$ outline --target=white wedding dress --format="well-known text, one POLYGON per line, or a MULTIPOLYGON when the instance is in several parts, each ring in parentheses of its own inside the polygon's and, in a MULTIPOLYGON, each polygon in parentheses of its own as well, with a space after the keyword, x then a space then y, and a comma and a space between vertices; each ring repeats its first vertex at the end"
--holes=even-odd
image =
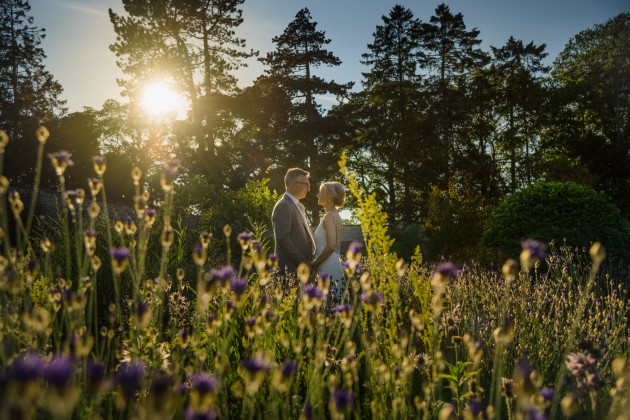
MULTIPOLYGON (((335 289, 337 293, 341 292, 344 285, 344 274, 340 259, 340 236, 338 233, 338 217, 336 214, 332 214, 335 228, 335 236, 337 239, 337 243, 336 250, 324 261, 317 267, 316 271, 319 273, 326 273, 331 281, 331 289, 335 289)), ((326 232, 324 224, 324 218, 322 218, 319 225, 315 231, 314 237, 316 246, 315 256, 318 257, 326 247, 327 243, 326 236, 326 232)))

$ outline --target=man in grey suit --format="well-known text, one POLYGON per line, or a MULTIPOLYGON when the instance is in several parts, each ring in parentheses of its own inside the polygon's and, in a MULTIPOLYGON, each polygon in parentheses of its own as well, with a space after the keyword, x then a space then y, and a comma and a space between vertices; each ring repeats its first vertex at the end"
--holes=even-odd
POLYGON ((278 257, 278 262, 280 269, 280 274, 295 273, 300 263, 305 263, 312 270, 311 262, 314 258, 315 246, 313 237, 309 227, 304 208, 300 202, 310 190, 309 172, 299 168, 290 168, 285 175, 285 184, 286 192, 280 200, 275 204, 272 214, 272 220, 275 244, 275 252, 278 257))

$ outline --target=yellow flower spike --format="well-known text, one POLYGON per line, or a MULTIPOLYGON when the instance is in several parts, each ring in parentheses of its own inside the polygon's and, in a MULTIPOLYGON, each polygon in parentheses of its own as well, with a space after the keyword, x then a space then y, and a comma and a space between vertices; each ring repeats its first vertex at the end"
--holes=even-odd
POLYGON ((50 134, 48 130, 45 126, 41 125, 43 126, 38 127, 36 131, 36 136, 40 144, 45 144, 50 134))
POLYGON ((4 149, 6 145, 7 145, 9 141, 9 137, 7 134, 4 130, 0 130, 0 153, 4 152, 4 149))
POLYGON ((166 248, 171 246, 173 242, 174 238, 174 232, 171 226, 165 226, 162 231, 161 236, 161 242, 162 246, 166 248))
POLYGON ((88 214, 91 219, 95 219, 100 213, 100 207, 96 202, 92 202, 89 207, 88 210, 88 214))
POLYGON ((114 229, 115 229, 117 233, 121 234, 122 233, 124 229, 124 225, 122 221, 118 220, 120 221, 116 221, 114 225, 114 229))
POLYGON ((97 255, 93 255, 91 259, 91 265, 94 272, 97 272, 101 266, 102 265, 102 261, 101 260, 97 255))
POLYGON ((507 282, 511 282, 518 276, 519 270, 518 262, 513 259, 508 259, 502 267, 502 273, 507 282))
POLYGON ((223 228, 223 232, 226 237, 229 237, 231 235, 232 229, 230 225, 229 224, 225 224, 223 228))
POLYGON ((92 157, 93 162, 93 166, 95 173, 99 176, 101 176, 105 173, 106 169, 106 157, 101 155, 97 155, 92 157))
POLYGON ((131 175, 134 185, 138 185, 142 175, 142 171, 136 166, 132 169, 131 174, 131 175))
POLYGON ((176 276, 179 281, 181 281, 184 279, 185 275, 185 271, 182 267, 178 268, 176 272, 176 276))
POLYGON ((10 184, 8 179, 4 176, 0 176, 0 194, 2 194, 6 193, 8 189, 10 184))
POLYGON ((605 259, 606 255, 605 247, 599 242, 595 242, 590 248, 589 253, 594 263, 598 264, 600 263, 605 259))
POLYGON ((298 277, 301 282, 305 284, 308 280, 310 276, 311 272, 310 269, 307 264, 303 263, 301 263, 298 268, 297 273, 298 277))
POLYGON ((50 240, 46 238, 42 238, 40 242, 40 245, 43 251, 47 254, 51 253, 53 249, 53 245, 50 240))
POLYGON ((102 188, 102 184, 99 179, 88 178, 88 183, 91 193, 93 199, 95 199, 98 194, 101 190, 102 188))
POLYGON ((16 191, 15 191, 9 194, 9 201, 11 208, 12 212, 17 218, 24 208, 24 205, 22 201, 18 192, 16 191))

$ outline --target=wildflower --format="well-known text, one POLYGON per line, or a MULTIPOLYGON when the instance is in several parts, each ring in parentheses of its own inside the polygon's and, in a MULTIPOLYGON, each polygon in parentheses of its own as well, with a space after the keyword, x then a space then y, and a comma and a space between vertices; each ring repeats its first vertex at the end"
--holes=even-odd
POLYGON ((589 251, 591 258, 594 262, 598 264, 602 262, 605 258, 606 254, 605 248, 600 242, 596 242, 594 243, 593 243, 589 251))
POLYGON ((163 191, 168 192, 173 189, 173 182, 177 175, 179 167, 179 159, 171 159, 164 164, 162 172, 160 181, 163 191))
POLYGON ((216 390, 219 383, 218 379, 214 376, 206 373, 192 375, 190 382, 191 382, 190 395, 190 407, 195 414, 206 413, 214 406, 216 390))
POLYGON ((36 260, 32 259, 27 262, 26 269, 25 268, 26 278, 27 284, 32 284, 39 271, 39 268, 36 260))
POLYGON ((4 153, 4 149, 6 145, 7 145, 9 141, 9 137, 5 131, 4 130, 0 130, 0 153, 4 153))
POLYGON ((162 372, 152 381, 148 397, 148 404, 144 404, 147 411, 147 418, 171 418, 175 399, 174 397, 175 391, 175 379, 170 375, 162 372))
POLYGON ((237 306, 240 306, 243 302, 246 296, 247 288, 247 279, 243 278, 233 277, 230 282, 231 292, 232 290, 232 295, 237 306))
POLYGON ((262 353, 258 353, 251 359, 243 360, 242 366, 245 376, 245 388, 247 395, 252 395, 256 393, 262 382, 266 373, 271 367, 267 356, 262 353))
POLYGON ((225 224, 223 228, 223 230, 224 236, 229 237, 231 235, 232 229, 230 225, 229 224, 225 224))
POLYGON ((501 380, 501 391, 504 396, 509 399, 513 399, 515 395, 514 394, 514 380, 509 378, 502 377, 501 380))
POLYGON ((89 186, 92 198, 95 199, 99 192, 101 191, 102 187, 102 182, 97 178, 88 178, 88 186, 89 186))
POLYGON ((539 391, 539 394, 544 400, 549 402, 552 401, 555 393, 555 389, 550 387, 545 387, 539 391))
POLYGON ((45 309, 39 306, 34 306, 25 312, 23 318, 25 324, 28 328, 32 329, 37 332, 41 333, 45 332, 48 327, 50 323, 51 319, 50 313, 45 309))
POLYGON ((275 371, 272 383, 275 389, 279 392, 286 392, 289 388, 294 374, 297 370, 297 362, 294 360, 288 360, 283 363, 280 368, 275 371))
POLYGON ((335 315, 339 318, 343 325, 347 328, 349 328, 352 322, 352 305, 347 304, 336 305, 334 311, 335 315))
POLYGON ((115 273, 119 274, 123 272, 126 268, 128 263, 128 259, 130 255, 130 252, 128 248, 110 248, 110 255, 112 259, 112 265, 115 273))
POLYGON ((206 249, 201 243, 198 242, 194 244, 193 249, 193 259, 196 265, 201 267, 205 264, 207 256, 206 249))
POLYGON ((437 266, 434 272, 432 277, 431 284, 434 288, 439 289, 445 288, 448 284, 449 279, 457 277, 461 274, 461 270, 458 269, 453 263, 449 262, 444 262, 437 266))
POLYGON ((238 234, 237 238, 243 250, 247 249, 248 245, 249 247, 249 242, 253 239, 253 235, 247 232, 242 232, 238 234))
POLYGON ((105 391, 106 385, 106 368, 104 362, 96 362, 91 359, 88 359, 86 364, 85 373, 87 389, 88 395, 95 396, 105 391))
POLYGON ((100 213, 100 207, 97 202, 92 202, 88 208, 88 215, 90 218, 91 219, 95 219, 100 213))
POLYGON ((447 331, 451 331, 457 328, 459 324, 461 319, 460 312, 460 306, 458 303, 452 310, 445 312, 441 313, 441 324, 443 328, 447 331))
POLYGON ((544 259, 546 256, 546 245, 538 241, 532 239, 521 242, 522 250, 520 256, 520 263, 522 268, 527 271, 538 261, 544 259))
POLYGON ((57 175, 62 176, 69 165, 73 167, 74 163, 70 158, 70 154, 65 151, 62 151, 53 153, 47 155, 49 157, 57 175))
POLYGON ((573 393, 569 393, 562 398, 561 403, 561 408, 564 415, 568 418, 574 416, 579 411, 580 407, 580 402, 578 396, 573 393))
POLYGON ((70 358, 63 356, 57 356, 44 368, 43 375, 44 379, 48 382, 49 385, 61 392, 70 382, 73 376, 74 376, 75 366, 73 362, 70 358))
POLYGON ((353 260, 351 261, 359 262, 361 258, 361 254, 362 252, 365 248, 364 244, 360 242, 351 242, 348 248, 347 254, 346 256, 348 260, 353 260))
POLYGON ((42 376, 44 369, 44 364, 36 353, 32 352, 27 352, 23 358, 15 360, 11 365, 7 373, 7 379, 10 381, 15 381, 23 384, 27 384, 35 381, 42 376))
POLYGON ((209 233, 205 231, 202 231, 199 236, 200 242, 202 245, 203 246, 207 248, 209 245, 212 235, 209 233))
POLYGON ((7 192, 10 184, 8 179, 4 176, 0 176, 0 194, 3 194, 7 192))
POLYGON ((45 126, 41 125, 43 126, 38 127, 36 131, 36 136, 40 144, 45 144, 50 134, 48 130, 45 126))
POLYGON ((117 391, 117 397, 116 402, 119 408, 123 408, 132 401, 134 400, 141 387, 144 374, 144 368, 142 364, 138 363, 124 363, 118 367, 115 379, 117 391))
POLYGON ((384 297, 378 291, 374 290, 368 290, 360 295, 360 300, 368 305, 368 309, 375 311, 375 310, 379 309, 384 300, 384 297))
POLYGON ((129 216, 125 218, 125 220, 124 225, 126 234, 130 236, 134 235, 137 230, 137 227, 134 220, 130 217, 129 216))
POLYGON ((135 166, 132 168, 131 175, 133 182, 134 185, 138 185, 142 175, 142 171, 136 166, 135 166))
POLYGON ((267 262, 268 266, 272 269, 277 268, 278 264, 278 255, 274 253, 270 254, 269 254, 267 262))
POLYGON ((91 259, 91 266, 94 272, 97 272, 100 268, 102 264, 101 258, 96 255, 93 255, 91 259))
POLYGON ((567 368, 573 376, 577 376, 584 375, 588 371, 592 370, 596 365, 596 360, 591 354, 587 353, 571 353, 567 355, 567 359, 565 362, 567 368))
POLYGON ((332 416, 335 418, 342 418, 345 416, 343 414, 347 407, 351 405, 353 401, 353 396, 352 392, 341 389, 338 389, 333 392, 333 397, 329 404, 329 408, 332 416))
POLYGON ((500 326, 496 328, 493 332, 493 336, 496 342, 505 344, 510 343, 514 335, 514 322, 510 316, 505 315, 502 322, 500 326))
POLYGON ((171 245, 174 239, 174 232, 171 226, 165 226, 162 231, 161 238, 161 243, 164 248, 169 248, 171 245))
POLYGON ((190 339, 190 335, 188 331, 183 328, 178 331, 178 341, 180 345, 182 348, 186 348, 188 346, 190 339))
POLYGON ((236 273, 232 266, 228 265, 229 266, 225 266, 218 270, 211 270, 210 273, 211 277, 219 281, 224 284, 228 281, 232 279, 236 274, 236 273))
POLYGON ((96 238, 98 233, 95 230, 91 229, 87 229, 85 230, 84 231, 84 237, 83 235, 84 244, 86 251, 89 256, 93 255, 96 249, 96 238))
POLYGON ((519 268, 517 261, 513 259, 508 259, 502 267, 502 273, 507 282, 509 283, 515 279, 518 276, 519 268))
POLYGON ((307 284, 304 288, 303 297, 304 304, 304 308, 307 310, 320 306, 324 295, 322 288, 311 284, 307 284))
POLYGON ((106 157, 101 155, 94 155, 96 156, 92 156, 93 166, 95 172, 98 176, 102 176, 105 173, 106 169, 106 157))
POLYGON ((16 191, 13 191, 9 194, 8 199, 11 209, 13 213, 16 218, 19 217, 20 214, 24 208, 24 204, 20 198, 20 194, 16 191))
POLYGON ((136 322, 139 328, 143 328, 147 326, 149 322, 151 317, 151 313, 148 304, 142 301, 139 301, 136 307, 136 322))
POLYGON ((153 208, 147 208, 145 212, 145 222, 147 227, 151 227, 155 221, 157 212, 157 210, 153 208))

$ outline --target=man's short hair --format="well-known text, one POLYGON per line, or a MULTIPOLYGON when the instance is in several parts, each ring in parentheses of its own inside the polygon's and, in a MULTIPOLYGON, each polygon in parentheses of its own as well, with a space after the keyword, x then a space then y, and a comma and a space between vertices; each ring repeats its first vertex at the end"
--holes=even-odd
POLYGON ((301 176, 311 177, 309 172, 297 167, 295 168, 289 168, 285 176, 285 188, 289 189, 288 188, 291 183, 295 181, 301 176))

